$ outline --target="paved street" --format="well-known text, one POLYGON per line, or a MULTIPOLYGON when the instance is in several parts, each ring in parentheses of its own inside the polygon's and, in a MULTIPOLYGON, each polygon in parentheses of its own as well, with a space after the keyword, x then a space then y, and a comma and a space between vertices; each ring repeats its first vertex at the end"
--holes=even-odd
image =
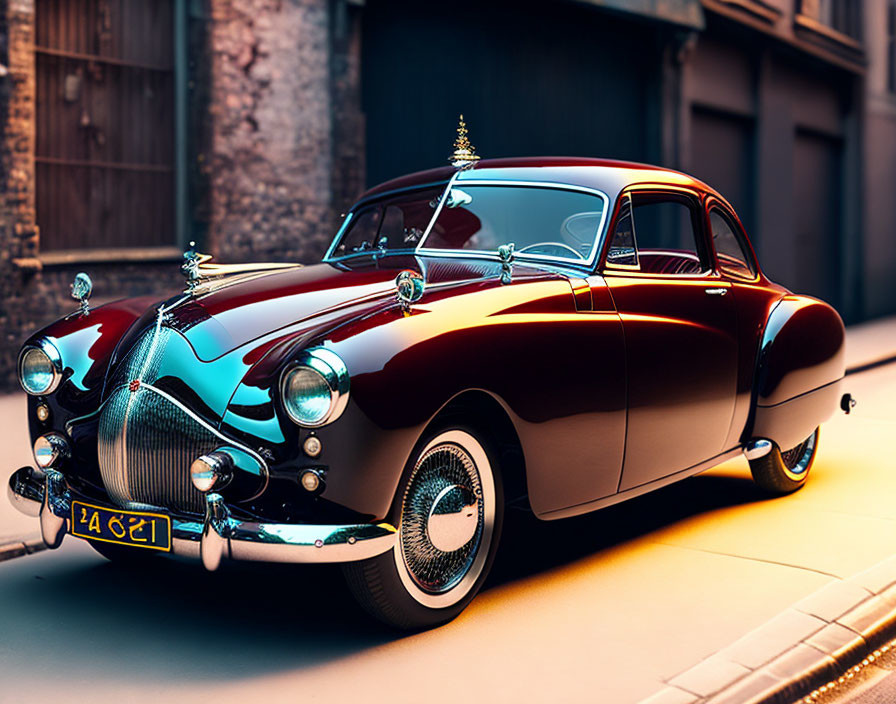
MULTIPOLYGON (((896 432, 896 364, 849 376, 847 387, 860 401, 852 416, 838 415, 822 428, 820 452, 807 487, 793 496, 768 500, 753 487, 745 461, 739 460, 651 495, 580 518, 546 524, 511 514, 492 582, 457 621, 431 632, 401 637, 370 624, 354 605, 333 569, 234 566, 210 575, 194 564, 160 561, 153 571, 131 571, 107 563, 79 540, 67 538, 62 548, 0 563, 0 702, 40 701, 65 696, 65 701, 117 702, 172 701, 339 701, 456 702, 459 696, 468 701, 591 701, 633 703, 658 690, 663 682, 729 644, 836 577, 845 578, 896 553, 896 474, 891 448, 896 432)), ((16 400, 6 399, 0 418, 12 469, 30 460, 22 421, 7 417, 16 400)), ((14 514, 0 508, 0 536, 36 529, 35 521, 14 514)))

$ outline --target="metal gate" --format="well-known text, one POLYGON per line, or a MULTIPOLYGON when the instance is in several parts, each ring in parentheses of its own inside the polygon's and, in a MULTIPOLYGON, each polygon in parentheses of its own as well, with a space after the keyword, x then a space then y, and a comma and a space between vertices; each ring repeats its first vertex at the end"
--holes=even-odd
POLYGON ((41 230, 41 250, 101 250, 122 248, 171 246, 177 242, 175 229, 174 20, 175 0, 35 0, 36 150, 35 156, 37 220, 41 230))

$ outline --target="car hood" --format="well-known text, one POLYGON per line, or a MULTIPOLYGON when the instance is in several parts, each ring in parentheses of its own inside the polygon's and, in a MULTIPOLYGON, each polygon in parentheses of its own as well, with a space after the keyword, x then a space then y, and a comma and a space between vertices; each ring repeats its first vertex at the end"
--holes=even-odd
MULTIPOLYGON (((198 358, 207 362, 218 358, 259 338, 271 336, 279 331, 285 334, 336 323, 348 316, 361 315, 373 308, 395 304, 395 277, 403 268, 423 272, 428 287, 436 286, 440 289, 491 282, 500 286, 501 263, 484 260, 428 260, 423 258, 390 256, 377 261, 369 258, 351 265, 325 263, 221 280, 172 308, 168 315, 169 325, 180 332, 189 342, 198 358)), ((514 281, 559 275, 524 267, 514 268, 514 281)))

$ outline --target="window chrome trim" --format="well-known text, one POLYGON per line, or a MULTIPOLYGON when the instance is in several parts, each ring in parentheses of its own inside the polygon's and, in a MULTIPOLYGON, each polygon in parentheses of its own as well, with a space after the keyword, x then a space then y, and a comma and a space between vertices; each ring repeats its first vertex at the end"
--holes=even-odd
MULTIPOLYGON (((581 259, 524 253, 515 253, 514 257, 516 261, 555 263, 592 270, 599 253, 603 248, 606 227, 610 216, 610 197, 600 190, 584 186, 546 181, 489 179, 485 178, 463 178, 476 171, 459 171, 448 181, 435 213, 416 248, 387 250, 386 256, 403 254, 408 255, 465 258, 482 258, 500 261, 496 251, 483 250, 443 249, 433 248, 427 249, 422 246, 428 238, 445 200, 445 195, 456 182, 471 186, 502 186, 561 190, 584 193, 600 198, 604 205, 589 257, 581 259)), ((438 182, 388 192, 358 202, 346 218, 324 257, 323 262, 336 262, 362 256, 370 256, 377 250, 373 249, 348 254, 337 257, 332 256, 333 251, 342 237, 351 217, 357 208, 372 201, 412 190, 418 190, 438 185, 438 182)))
POLYGON ((63 365, 61 354, 56 345, 51 342, 48 338, 41 338, 36 341, 23 347, 19 354, 17 362, 17 374, 20 385, 26 393, 32 396, 39 396, 53 393, 58 387, 62 379, 63 365), (23 381, 22 366, 25 354, 31 349, 36 349, 44 353, 50 361, 53 368, 53 377, 49 385, 45 390, 38 392, 34 392, 27 389, 23 381))
MULTIPOLYGON (((659 273, 645 272, 641 267, 640 258, 637 266, 618 265, 607 261, 607 256, 603 256, 603 262, 599 269, 601 273, 639 277, 672 279, 713 277, 718 279, 722 278, 716 267, 716 257, 708 222, 708 214, 706 200, 696 191, 688 187, 672 184, 642 183, 629 186, 620 194, 619 199, 627 197, 631 210, 635 243, 637 248, 637 225, 634 219, 634 204, 630 197, 634 194, 653 194, 678 196, 692 200, 693 210, 702 220, 704 242, 710 259, 708 268, 699 273, 659 273)), ((694 231, 695 245, 700 234, 694 231)), ((700 250, 694 250, 699 260, 700 260, 700 250)))
POLYGON ((760 280, 760 267, 749 239, 733 208, 724 203, 718 198, 710 195, 705 204, 705 214, 707 233, 715 266, 720 275, 742 283, 754 283, 760 280), (718 211, 729 227, 736 242, 747 261, 745 262, 753 274, 749 277, 724 270, 715 243, 715 236, 712 228, 711 217, 713 211, 718 211))

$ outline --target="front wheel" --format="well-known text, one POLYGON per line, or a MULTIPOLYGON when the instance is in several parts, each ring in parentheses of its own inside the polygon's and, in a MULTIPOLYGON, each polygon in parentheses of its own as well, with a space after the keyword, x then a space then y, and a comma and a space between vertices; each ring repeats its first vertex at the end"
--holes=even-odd
POLYGON ((819 430, 817 427, 810 436, 793 448, 783 451, 775 444, 768 454, 749 463, 753 478, 757 485, 770 493, 781 495, 793 492, 804 485, 817 451, 819 430))
POLYGON ((469 604, 484 582, 496 553, 503 517, 503 492, 499 470, 485 444, 471 428, 453 427, 430 434, 409 462, 401 496, 397 542, 393 550, 368 560, 344 565, 343 570, 350 589, 360 604, 376 618, 394 627, 409 629, 432 627, 452 620, 469 604))

